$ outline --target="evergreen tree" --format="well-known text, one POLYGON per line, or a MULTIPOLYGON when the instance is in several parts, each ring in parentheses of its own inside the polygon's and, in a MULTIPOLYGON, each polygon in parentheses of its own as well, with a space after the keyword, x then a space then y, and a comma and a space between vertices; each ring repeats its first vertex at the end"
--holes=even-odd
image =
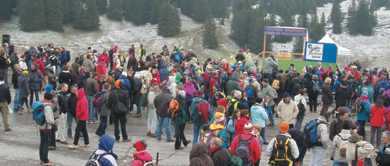
POLYGON ((85 4, 81 1, 83 0, 74 0, 74 11, 73 22, 72 24, 73 28, 78 29, 84 29, 84 20, 85 10, 84 6, 85 4))
POLYGON ((203 34, 203 47, 205 48, 214 49, 218 47, 218 39, 216 30, 216 26, 214 20, 211 15, 206 19, 206 21, 204 26, 205 28, 205 30, 203 34))
POLYGON ((244 46, 246 43, 248 39, 249 26, 250 20, 250 9, 244 9, 238 12, 235 12, 232 22, 232 26, 231 28, 232 32, 230 35, 231 38, 236 41, 236 43, 240 46, 244 46))
POLYGON ((210 4, 209 6, 208 0, 194 0, 194 4, 192 13, 192 17, 195 21, 204 22, 206 21, 206 19, 211 13, 210 4))
POLYGON ((169 0, 163 0, 161 3, 160 12, 159 10, 160 15, 158 24, 158 28, 157 30, 158 34, 164 37, 168 37, 176 35, 180 32, 181 24, 180 16, 179 15, 179 11, 175 8, 171 6, 169 0))
POLYGON ((367 36, 372 34, 373 32, 373 18, 370 14, 370 12, 366 1, 364 0, 360 0, 359 5, 356 12, 356 17, 359 18, 359 26, 357 26, 357 30, 359 34, 365 35, 367 36))
POLYGON ((311 15, 313 16, 310 23, 309 32, 309 40, 311 41, 318 42, 326 33, 325 28, 324 30, 324 25, 322 23, 318 23, 317 15, 316 13, 311 15))
POLYGON ((243 9, 244 9, 248 8, 246 0, 235 0, 234 3, 234 8, 233 8, 234 10, 232 11, 236 12, 241 11, 243 9))
POLYGON ((272 10, 270 14, 270 26, 276 26, 277 24, 275 13, 273 10, 272 10))
MULTIPOLYGON (((292 15, 290 11, 287 7, 284 7, 284 8, 281 15, 280 14, 281 20, 279 26, 283 26, 292 27, 294 23, 292 15)), ((285 43, 292 41, 292 37, 280 36, 275 36, 275 40, 276 42, 285 43)))
POLYGON ((21 29, 21 30, 29 32, 32 31, 42 30, 46 28, 45 9, 44 4, 44 0, 19 0, 18 11, 19 11, 19 15, 20 17, 19 22, 21 29))
POLYGON ((223 17, 222 19, 221 19, 219 24, 221 25, 225 25, 225 22, 223 17))
MULTIPOLYGON (((122 0, 110 0, 109 4, 108 9, 107 17, 114 20, 122 21, 122 0)), ((100 13, 100 10, 99 11, 100 13)))
POLYGON ((96 0, 85 0, 85 4, 86 8, 84 16, 84 21, 85 19, 84 26, 84 30, 90 31, 88 30, 94 30, 98 29, 100 25, 100 21, 98 13, 97 5, 96 4, 96 0))
MULTIPOLYGON (((264 36, 264 32, 267 20, 263 20, 260 18, 256 20, 254 27, 249 33, 248 49, 249 47, 253 53, 258 54, 262 52, 263 52, 264 36)), ((271 50, 272 48, 271 46, 272 42, 270 36, 269 37, 267 36, 266 50, 271 50)))
POLYGON ((144 0, 126 0, 125 3, 126 8, 124 14, 125 12, 125 19, 131 21, 137 25, 143 25, 147 23, 148 22, 148 18, 145 15, 147 14, 146 1, 144 0), (129 2, 126 2, 127 1, 129 2))
POLYGON ((212 9, 211 12, 213 16, 213 17, 218 18, 224 18, 228 17, 228 10, 229 4, 228 0, 209 0, 210 8, 212 9))
POLYGON ((150 12, 150 17, 149 22, 150 20, 151 24, 156 24, 158 23, 159 13, 160 1, 158 0, 153 0, 151 1, 150 12))
POLYGON ((323 7, 324 5, 324 0, 317 0, 317 3, 316 3, 318 7, 323 7))
MULTIPOLYGON (((108 6, 107 0, 96 0, 96 2, 99 12, 99 14, 103 14, 107 12, 107 4, 108 6)), ((122 6, 119 7, 122 8, 122 6)))
POLYGON ((332 28, 333 33, 338 34, 342 33, 342 30, 341 23, 343 20, 343 18, 341 10, 341 5, 340 7, 341 0, 334 0, 332 8, 331 16, 331 20, 333 24, 333 30, 332 28))
POLYGON ((13 3, 12 1, 14 0, 0 0, 0 19, 3 20, 8 20, 10 19, 13 12, 12 7, 11 7, 13 3))
POLYGON ((348 9, 348 10, 347 27, 349 31, 350 36, 351 35, 355 35, 358 34, 357 28, 358 26, 358 21, 356 15, 356 4, 355 0, 353 0, 351 5, 348 9))
POLYGON ((324 27, 326 24, 326 20, 324 12, 323 11, 321 18, 321 23, 324 27))
POLYGON ((298 24, 298 28, 299 27, 307 28, 308 27, 307 14, 306 8, 303 6, 300 11, 299 17, 298 18, 298 22, 297 20, 298 24))
POLYGON ((46 28, 55 31, 62 32, 64 31, 62 21, 63 16, 62 9, 62 1, 60 0, 45 0, 45 12, 46 24, 46 28))
POLYGON ((71 23, 73 21, 74 13, 74 0, 62 0, 62 12, 63 14, 62 23, 65 24, 71 23))
POLYGON ((179 6, 181 11, 184 15, 191 16, 192 14, 193 9, 193 5, 194 1, 192 0, 185 0, 181 2, 179 6))

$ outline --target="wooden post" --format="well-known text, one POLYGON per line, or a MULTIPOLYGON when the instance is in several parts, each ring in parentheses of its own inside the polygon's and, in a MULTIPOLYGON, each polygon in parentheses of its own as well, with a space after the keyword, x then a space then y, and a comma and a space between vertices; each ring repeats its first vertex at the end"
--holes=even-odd
POLYGON ((263 63, 265 58, 266 50, 266 39, 267 35, 264 34, 264 39, 263 50, 262 61, 262 65, 263 63))
POLYGON ((303 49, 302 58, 303 62, 304 60, 305 46, 306 42, 306 37, 304 37, 303 49))

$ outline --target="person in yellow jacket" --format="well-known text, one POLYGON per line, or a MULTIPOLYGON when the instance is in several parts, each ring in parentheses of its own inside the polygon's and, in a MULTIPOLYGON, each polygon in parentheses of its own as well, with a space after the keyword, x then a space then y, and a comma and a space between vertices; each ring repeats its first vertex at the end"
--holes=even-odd
POLYGON ((236 55, 234 51, 230 57, 231 63, 231 65, 234 65, 236 61, 235 56, 236 58, 236 55))
POLYGON ((252 58, 252 56, 249 49, 246 51, 246 61, 253 59, 252 58))
POLYGON ((146 50, 143 46, 143 44, 141 44, 140 47, 140 49, 138 54, 140 58, 141 60, 142 58, 142 57, 146 55, 146 50))

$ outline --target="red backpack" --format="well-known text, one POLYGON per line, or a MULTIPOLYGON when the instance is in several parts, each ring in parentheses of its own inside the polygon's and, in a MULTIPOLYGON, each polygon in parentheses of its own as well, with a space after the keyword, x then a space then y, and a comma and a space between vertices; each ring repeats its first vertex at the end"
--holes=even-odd
POLYGON ((210 121, 209 114, 210 106, 208 102, 201 102, 197 105, 198 113, 199 123, 208 123, 210 121))

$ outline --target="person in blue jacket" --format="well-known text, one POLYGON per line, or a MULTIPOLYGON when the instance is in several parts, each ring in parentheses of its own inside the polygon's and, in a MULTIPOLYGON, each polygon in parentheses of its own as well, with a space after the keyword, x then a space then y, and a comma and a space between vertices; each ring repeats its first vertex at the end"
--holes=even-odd
POLYGON ((60 48, 61 55, 59 59, 60 63, 61 61, 60 68, 63 69, 61 68, 65 65, 67 65, 67 56, 68 56, 65 48, 63 47, 60 48))
MULTIPOLYGON (((362 103, 364 108, 364 111, 360 113, 357 113, 357 120, 359 128, 358 133, 358 134, 364 138, 365 138, 366 135, 365 130, 365 125, 370 116, 370 111, 371 109, 370 102, 367 96, 368 96, 368 92, 366 91, 362 91, 362 93, 360 97, 362 99, 362 103)), ((355 103, 356 105, 359 100, 358 98, 355 103)))
POLYGON ((129 80, 127 78, 127 72, 122 72, 122 73, 118 79, 119 80, 123 82, 125 86, 127 91, 129 91, 131 87, 129 80))
POLYGON ((113 148, 115 143, 114 137, 113 139, 111 136, 105 134, 101 136, 99 140, 99 145, 98 150, 94 151, 90 156, 89 159, 93 159, 91 158, 97 159, 99 154, 101 156, 99 160, 98 161, 101 166, 116 166, 117 164, 116 159, 117 161, 118 156, 113 152, 113 148))
POLYGON ((387 81, 387 76, 382 74, 381 78, 380 78, 381 80, 376 87, 377 96, 380 96, 379 93, 380 88, 384 88, 386 92, 389 86, 389 83, 387 81))
POLYGON ((164 62, 161 66, 161 69, 159 70, 160 78, 160 82, 164 82, 162 81, 167 80, 167 77, 170 72, 169 71, 167 68, 167 64, 165 63, 164 62))

